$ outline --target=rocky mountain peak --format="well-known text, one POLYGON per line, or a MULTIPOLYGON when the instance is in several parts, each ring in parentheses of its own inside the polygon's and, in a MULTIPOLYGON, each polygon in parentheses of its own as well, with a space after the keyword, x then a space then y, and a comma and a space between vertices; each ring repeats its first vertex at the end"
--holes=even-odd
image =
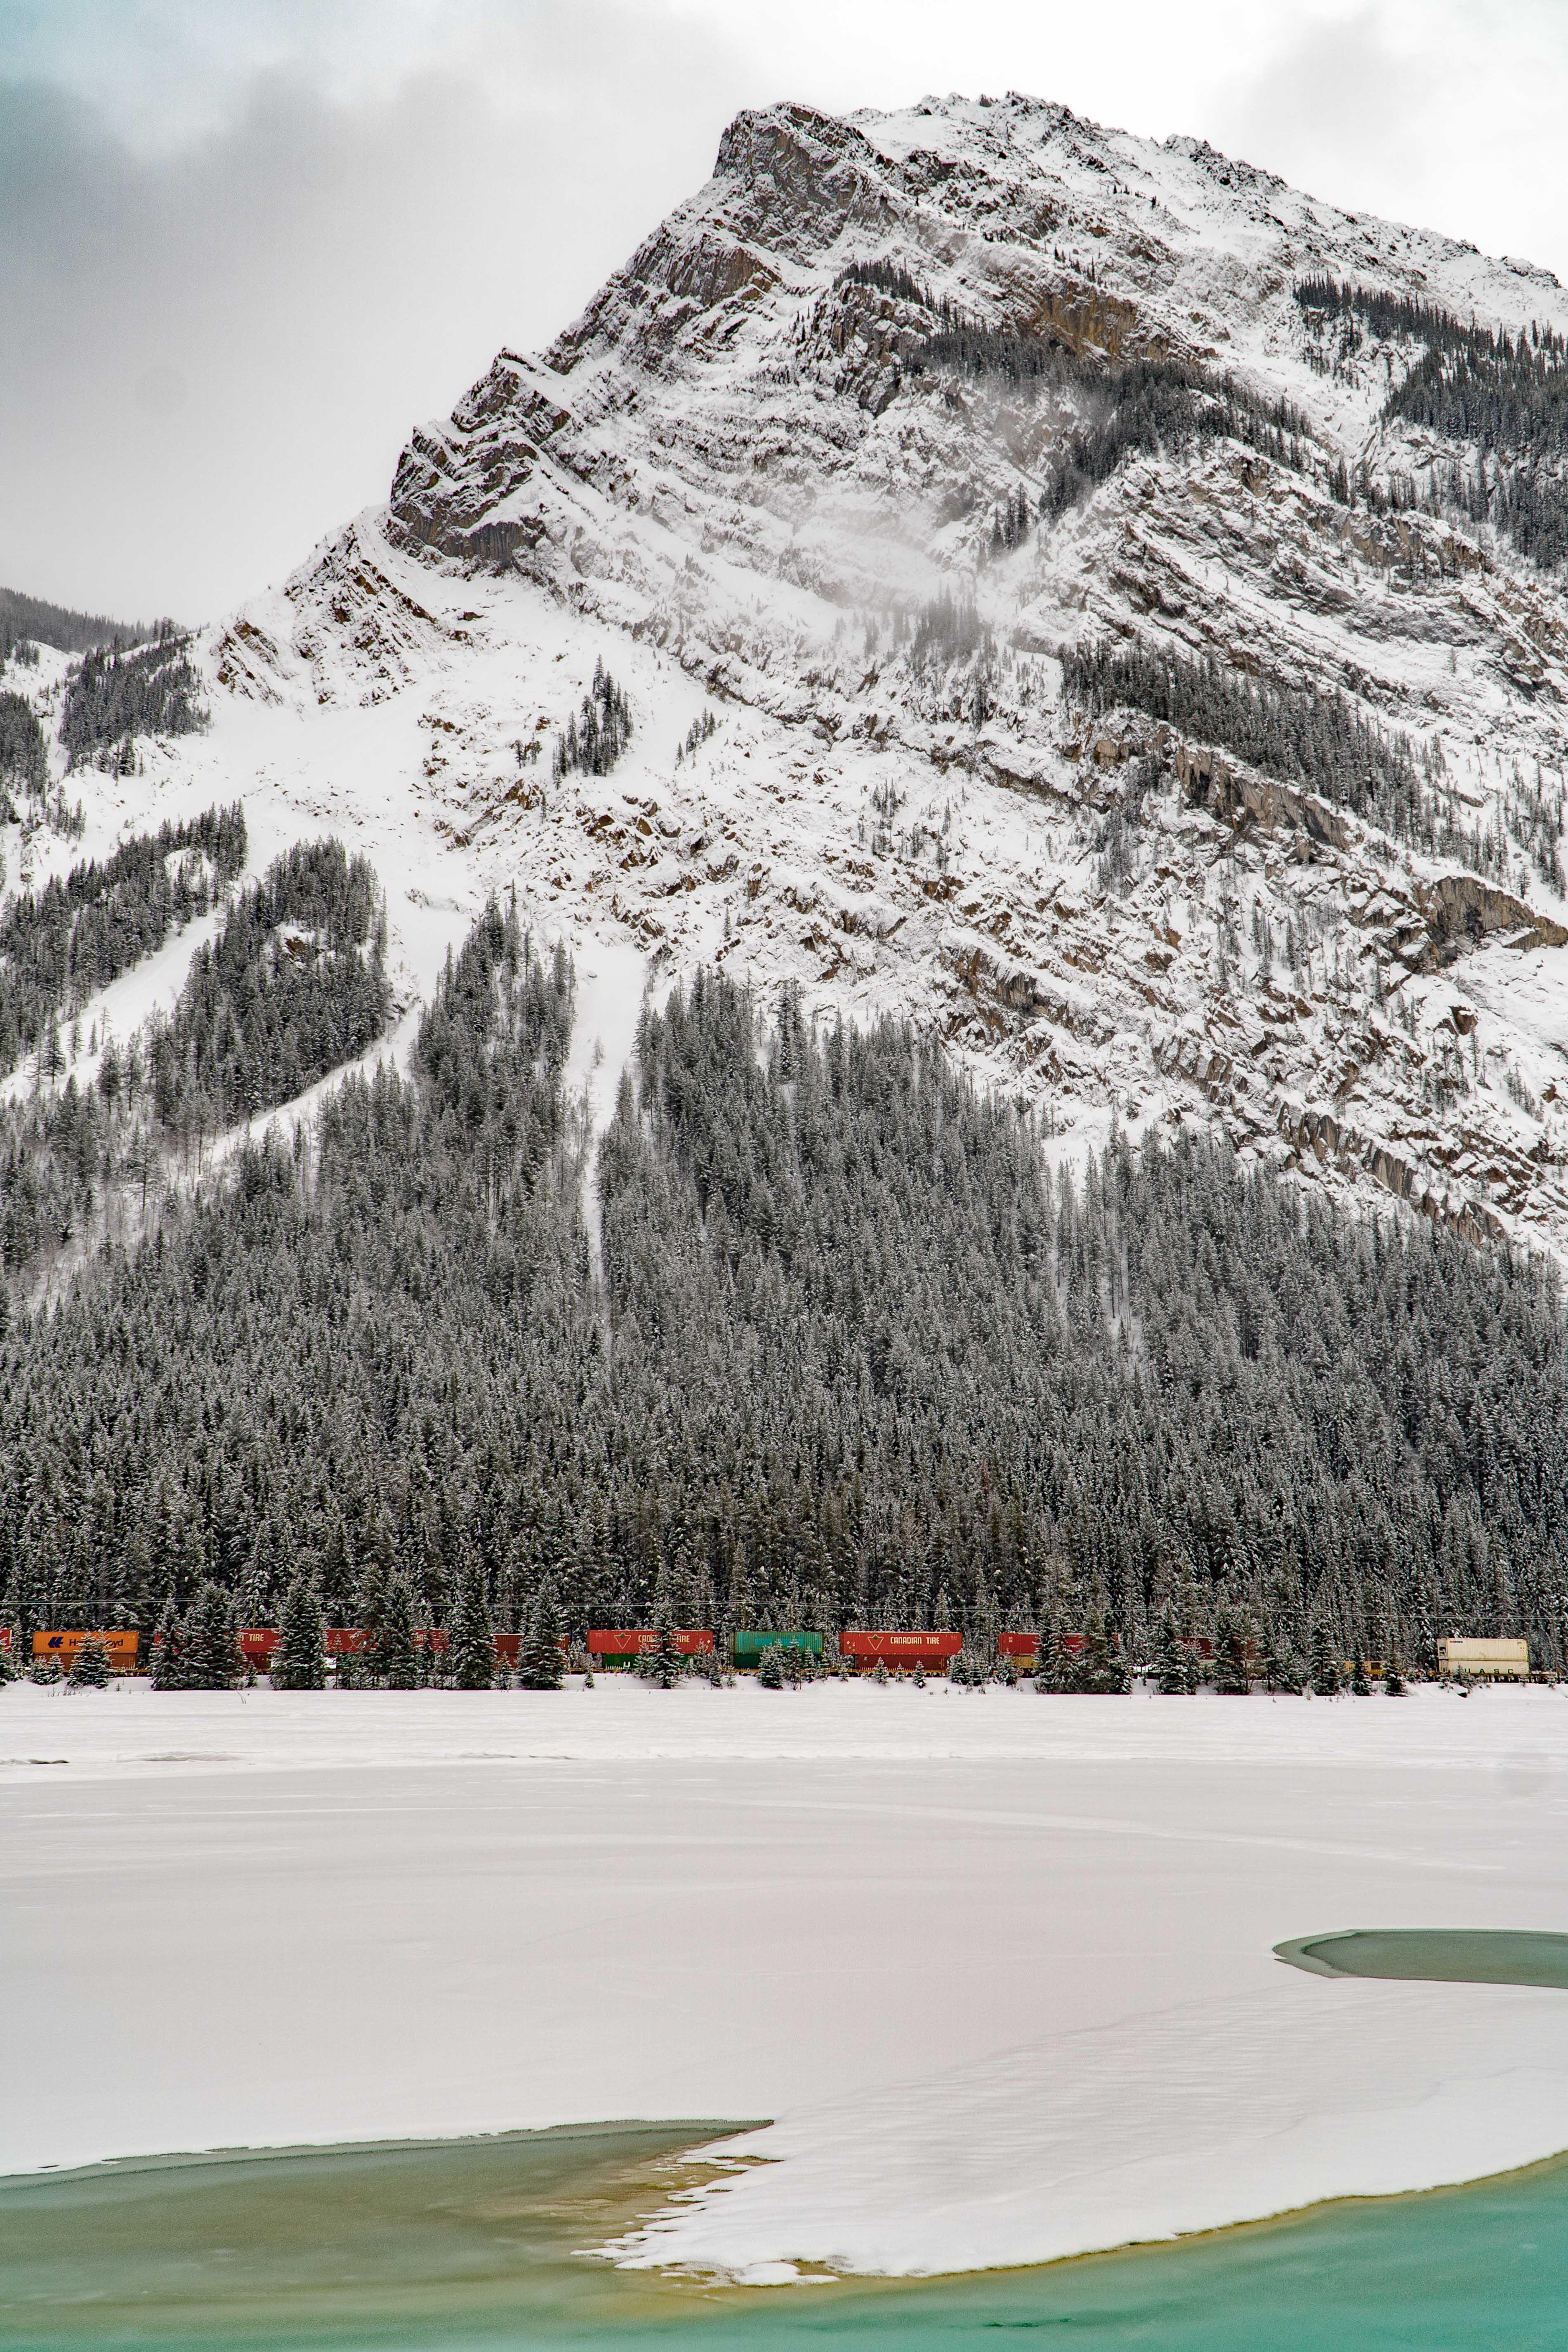
POLYGON ((505 351, 447 417, 410 437, 384 512, 365 517, 213 643, 216 677, 237 695, 369 712, 396 699, 444 712, 436 752, 404 780, 412 803, 481 878, 515 880, 563 937, 629 940, 668 970, 718 959, 828 1012, 910 1013, 1079 1139, 1196 1120, 1363 1202, 1387 1194, 1460 1227, 1568 1249, 1568 1009, 1563 856, 1568 302, 1552 278, 1428 232, 1338 210, 1188 137, 1154 144, 1011 93, 837 119, 794 103, 745 111, 723 133, 712 180, 660 225, 540 359, 505 351), (613 772, 546 777, 596 664, 626 690, 634 734, 613 772))

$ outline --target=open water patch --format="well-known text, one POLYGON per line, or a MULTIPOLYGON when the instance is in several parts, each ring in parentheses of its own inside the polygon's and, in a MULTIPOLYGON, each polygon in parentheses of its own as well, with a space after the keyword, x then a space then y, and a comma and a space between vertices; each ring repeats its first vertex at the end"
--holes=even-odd
POLYGON ((1428 1929, 1355 1929, 1289 1941, 1274 1948, 1276 1957, 1294 1967, 1326 1978, 1542 1987, 1568 1991, 1568 1934, 1528 1930, 1428 1929))

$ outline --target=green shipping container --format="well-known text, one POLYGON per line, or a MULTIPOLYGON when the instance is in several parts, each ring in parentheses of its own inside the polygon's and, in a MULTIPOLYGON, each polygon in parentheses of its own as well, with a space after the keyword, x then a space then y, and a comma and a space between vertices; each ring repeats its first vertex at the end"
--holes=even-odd
POLYGON ((748 1631, 736 1632, 732 1637, 731 1658, 737 1665, 757 1665, 767 1648, 774 1646, 820 1655, 824 1647, 824 1635, 819 1632, 748 1631))

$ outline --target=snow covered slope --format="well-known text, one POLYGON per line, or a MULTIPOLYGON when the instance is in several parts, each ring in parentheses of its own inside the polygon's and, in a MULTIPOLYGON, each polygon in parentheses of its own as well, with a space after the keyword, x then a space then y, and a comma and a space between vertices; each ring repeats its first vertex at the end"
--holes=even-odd
POLYGON ((1568 1253, 1568 906, 1509 831, 1524 793, 1561 805, 1568 606, 1560 580, 1445 512, 1380 509, 1379 488, 1454 455, 1382 411, 1414 355, 1406 339, 1331 350, 1295 297, 1299 282, 1328 275, 1509 328, 1568 328, 1568 298, 1551 276, 1426 233, 1333 210, 1190 139, 1154 145, 1016 96, 835 120, 790 104, 739 116, 724 135, 712 181, 663 223, 542 357, 503 352, 448 418, 412 436, 389 497, 203 643, 215 714, 207 737, 157 755, 156 806, 244 794, 258 849, 292 830, 352 830, 390 884, 395 946, 416 988, 488 888, 514 884, 542 926, 625 974, 629 949, 672 974, 701 958, 801 988, 813 1009, 905 1013, 1083 1139, 1197 1118, 1365 1202, 1393 1193, 1430 1215, 1568 1253), (1337 693, 1440 783, 1450 823, 1497 844, 1485 875, 1304 796, 1152 719, 1064 698, 1063 648, 1139 645, 1298 692, 1337 693), (1223 435, 1139 453, 1057 520, 1032 523, 1067 441, 1104 410, 1090 379, 1023 381, 931 356, 931 338, 960 325, 1109 364, 1175 360, 1290 407, 1293 457, 1223 435), (636 734, 612 774, 553 776, 553 751, 602 662, 629 698, 636 734), (1024 495, 1031 527, 1003 533, 1024 495))

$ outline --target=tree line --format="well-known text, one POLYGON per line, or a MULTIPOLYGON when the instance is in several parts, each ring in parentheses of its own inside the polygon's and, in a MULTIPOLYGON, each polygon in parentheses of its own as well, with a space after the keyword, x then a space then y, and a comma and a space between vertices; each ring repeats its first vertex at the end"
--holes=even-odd
POLYGON ((1415 425, 1476 453, 1473 464, 1454 461, 1429 483, 1432 496, 1474 522, 1489 522, 1524 555, 1546 569, 1568 562, 1568 348, 1560 332, 1538 323, 1516 335, 1458 320, 1439 306, 1389 291, 1315 277, 1298 283, 1295 299, 1309 320, 1335 329, 1347 353, 1360 348, 1363 331, 1383 342, 1418 342, 1422 354, 1391 388, 1384 404, 1384 417, 1415 425))
POLYGON ((0 669, 26 645, 43 644, 65 652, 81 652, 117 642, 126 645, 137 642, 145 633, 138 627, 127 627, 107 618, 65 608, 7 588, 0 587, 0 669))
POLYGON ((1269 776, 1294 784, 1381 826, 1391 835, 1430 846, 1437 840, 1436 818, 1406 734, 1389 735, 1359 715, 1342 693, 1286 689, 1232 670, 1212 655, 1196 661, 1140 644, 1125 647, 1089 644, 1067 648, 1062 655, 1064 692, 1071 699, 1097 713, 1122 704, 1232 753, 1269 776))

